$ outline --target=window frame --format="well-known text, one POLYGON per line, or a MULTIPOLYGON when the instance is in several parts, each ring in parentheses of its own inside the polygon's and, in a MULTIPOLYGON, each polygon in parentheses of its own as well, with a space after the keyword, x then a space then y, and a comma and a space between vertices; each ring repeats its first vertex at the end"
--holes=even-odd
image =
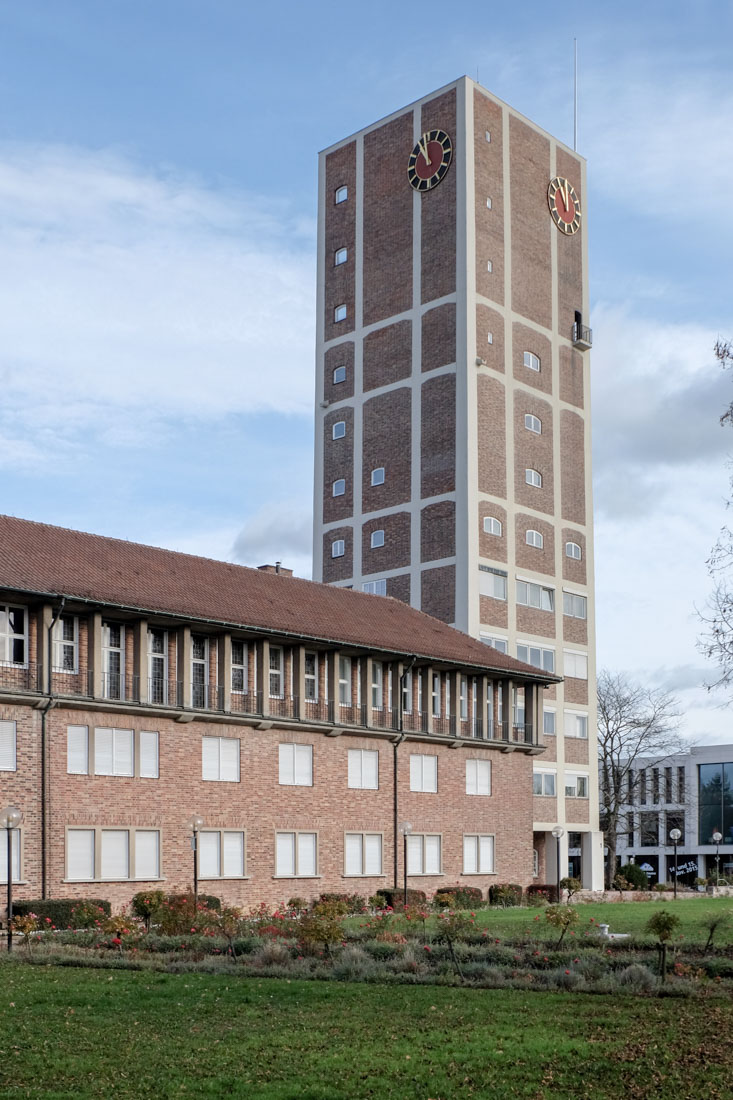
POLYGON ((231 639, 231 694, 244 695, 248 694, 249 686, 249 650, 248 643, 242 639, 231 639), (235 661, 234 646, 242 646, 242 660, 235 661), (235 672, 241 672, 241 686, 235 687, 235 672))
POLYGON ((379 751, 375 749, 352 748, 347 750, 347 789, 356 790, 379 790, 379 751), (365 761, 365 753, 376 758, 376 765, 375 784, 364 783, 365 770, 364 765, 365 761), (358 769, 360 781, 358 784, 351 782, 352 776, 352 770, 356 772, 357 753, 358 755, 358 769))
POLYGON ((205 734, 201 738, 201 749, 202 763, 201 782, 239 783, 241 779, 241 742, 240 738, 225 737, 205 734), (229 743, 233 742, 237 745, 236 754, 236 775, 232 777, 222 776, 222 746, 224 742, 229 743), (204 776, 204 744, 206 742, 218 742, 217 761, 217 776, 204 776))
POLYGON ((345 556, 345 539, 338 539, 331 542, 331 558, 336 559, 345 556))
POLYGON ((348 185, 341 185, 334 190, 334 204, 338 205, 348 200, 348 185))
POLYGON ((580 651, 570 650, 563 649, 563 674, 566 679, 568 677, 588 681, 588 654, 580 651), (580 676, 575 673, 578 661, 585 662, 585 674, 580 676), (574 672, 570 673, 567 668, 568 664, 572 665, 574 672))
POLYGON ((29 610, 25 605, 4 604, 0 606, 0 628, 4 619, 7 629, 0 629, 0 667, 6 667, 27 668, 29 663, 29 610), (10 612, 23 612, 23 634, 10 629, 10 612), (23 660, 16 660, 12 654, 18 641, 22 643, 23 660))
POLYGON ((540 550, 544 550, 544 538, 543 534, 535 529, 527 529, 525 533, 525 541, 527 545, 540 550))
POLYGON ((321 877, 319 873, 319 834, 317 830, 289 830, 275 829, 275 873, 273 877, 277 879, 317 878, 321 877), (278 840, 279 836, 289 836, 293 838, 293 866, 294 870, 292 874, 280 871, 278 865, 278 840), (301 873, 299 866, 299 836, 312 836, 314 852, 314 873, 301 873))
POLYGON ((347 378, 347 367, 343 363, 333 368, 332 380, 332 384, 336 385, 344 383, 347 378))
POLYGON ((146 826, 121 825, 107 825, 65 826, 64 845, 64 883, 99 882, 154 882, 164 880, 163 869, 163 843, 162 828, 156 825, 146 826), (127 869, 128 873, 126 877, 103 875, 103 837, 103 833, 127 833, 127 869), (85 833, 92 834, 92 874, 71 878, 69 872, 69 838, 72 833, 85 833), (145 876, 138 874, 137 833, 157 833, 157 876, 145 876))
POLYGON ((385 534, 384 529, 378 529, 371 532, 370 547, 372 549, 383 548, 385 544, 385 534))
POLYGON ((339 324, 347 320, 348 313, 347 310, 347 306, 345 303, 341 303, 334 307, 333 318, 333 324, 339 324))
POLYGON ((369 878, 384 877, 384 837, 381 831, 374 832, 366 831, 344 830, 344 843, 343 878, 369 878), (361 848, 360 861, 361 871, 357 872, 348 870, 347 853, 347 840, 350 836, 361 838, 361 848), (367 838, 379 838, 379 871, 365 871, 366 861, 366 850, 367 838))
POLYGON ((531 487, 542 488, 543 483, 542 474, 534 468, 525 468, 525 483, 531 487))
POLYGON ((564 714, 564 736, 570 738, 587 741, 588 737, 589 715, 585 712, 565 709, 564 714), (579 730, 584 728, 584 732, 576 732, 579 730), (570 729, 571 723, 574 728, 570 729))
POLYGON ((332 484, 332 497, 335 498, 345 495, 346 489, 346 479, 341 478, 333 481, 332 484))
POLYGON ((201 827, 198 831, 198 842, 196 852, 196 861, 199 881, 241 880, 251 877, 247 874, 247 837, 245 829, 227 828, 214 829, 201 827), (233 835, 241 837, 242 861, 242 872, 237 874, 224 874, 224 836, 233 835), (217 853, 219 874, 211 874, 201 867, 201 848, 200 839, 204 835, 218 837, 217 853))
POLYGON ((516 644, 517 655, 517 659, 525 663, 538 670, 554 674, 555 666, 555 648, 531 643, 518 641, 516 644), (531 658, 533 649, 539 653, 540 664, 536 664, 531 658), (520 655, 520 649, 527 651, 526 658, 520 655), (548 667, 551 663, 552 667, 548 667))
POLYGON ((76 674, 79 670, 79 619, 77 615, 61 615, 54 624, 52 642, 53 651, 52 660, 52 672, 62 674, 76 674), (65 667, 63 663, 63 656, 59 661, 59 653, 63 654, 67 648, 71 650, 72 660, 71 667, 65 667), (72 639, 63 638, 62 625, 72 622, 72 639))
POLYGON ((483 758, 466 758, 465 781, 466 787, 465 794, 472 797, 492 797, 492 775, 491 760, 483 758), (475 772, 474 778, 469 777, 471 771, 475 772), (484 772, 484 782, 482 782, 481 772, 484 772), (483 790, 482 785, 488 789, 483 790), (477 788, 472 790, 471 786, 477 788))
POLYGON ((384 467, 377 467, 372 469, 371 474, 371 486, 374 487, 384 484, 386 475, 384 467))
POLYGON ((405 869, 407 877, 420 877, 439 876, 443 875, 443 856, 442 833, 411 833, 407 835, 407 865, 405 869), (437 839, 438 857, 438 870, 425 871, 427 844, 428 839, 432 840, 437 839), (416 841, 420 841, 420 870, 410 870, 416 841))
POLYGON ((332 440, 344 439, 346 435, 346 420, 341 420, 333 423, 332 428, 332 440), (339 432, 336 431, 341 428, 344 430, 339 432))
POLYGON ((409 791, 416 793, 438 793, 438 755, 425 753, 409 753, 409 791), (429 774, 427 778, 428 782, 434 782, 434 786, 426 786, 426 764, 426 760, 434 761, 434 765, 430 765, 428 769, 434 771, 434 780, 429 774), (416 774, 418 767, 413 761, 420 761, 419 768, 420 773, 419 780, 416 774), (414 785, 418 780, 420 785, 414 785))
POLYGON ((565 543, 565 556, 573 560, 582 561, 582 547, 577 543, 571 540, 565 543), (577 552, 577 554, 570 552, 569 548, 573 547, 577 552))
POLYGON ((527 368, 537 373, 541 372, 541 358, 534 353, 529 351, 523 351, 523 365, 527 368))
POLYGON ((493 516, 485 516, 483 519, 483 527, 484 533, 496 537, 502 537, 503 531, 503 523, 493 516), (498 530, 493 529, 495 524, 498 530))
POLYGON ((470 834, 463 834, 462 857, 462 874, 467 876, 474 875, 496 874, 495 843, 495 834, 470 834), (476 870, 467 870, 466 853, 467 841, 476 841, 475 862, 476 870), (481 841, 490 841, 490 867, 483 866, 481 861, 482 849, 481 841))
POLYGON ((538 610, 545 611, 555 614, 555 588, 517 577, 515 584, 515 598, 518 606, 524 606, 538 610), (533 594, 538 602, 533 602, 533 594))
POLYGON ((524 425, 526 430, 538 435, 542 434, 542 422, 540 418, 533 414, 529 413, 524 413, 524 425))
POLYGON ((535 769, 533 772, 533 797, 557 798, 557 771, 550 769, 535 769), (536 780, 540 778, 540 786, 543 788, 539 791, 535 790, 536 780), (545 789, 551 779, 552 791, 545 789))
POLYGON ((340 266, 346 263, 348 259, 348 248, 342 247, 334 251, 334 267, 340 266))
POLYGON ((278 786, 314 787, 314 756, 312 744, 293 742, 279 742, 278 747, 278 786), (308 773, 308 781, 303 781, 298 779, 300 767, 300 775, 308 773), (307 768, 303 770, 302 761, 307 761, 307 768))
POLYGON ((384 596, 387 596, 387 582, 386 577, 374 580, 366 581, 362 583, 362 593, 384 596))
POLYGON ((584 773, 566 772, 564 779, 565 798, 580 798, 585 799, 589 798, 589 773, 584 773), (579 789, 580 785, 584 787, 584 794, 579 789), (572 784, 568 781, 574 780, 572 784))
POLYGON ((567 617, 574 618, 583 621, 587 621, 587 609, 588 597, 582 594, 568 590, 563 589, 563 615, 567 617))
POLYGON ((16 720, 8 719, 2 719, 0 722, 0 734, 4 734, 4 738, 6 738, 7 749, 0 758, 0 771, 5 772, 17 772, 18 768, 17 753, 17 724, 16 720), (12 761, 12 764, 6 764, 2 763, 3 760, 12 761))

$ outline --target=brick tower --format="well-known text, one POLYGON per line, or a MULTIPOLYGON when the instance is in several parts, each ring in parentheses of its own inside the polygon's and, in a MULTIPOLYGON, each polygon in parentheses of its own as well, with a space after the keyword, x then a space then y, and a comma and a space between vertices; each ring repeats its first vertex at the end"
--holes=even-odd
MULTIPOLYGON (((535 845, 538 881, 556 882, 558 846, 551 830, 560 826, 561 873, 578 873, 587 887, 599 888, 603 879, 595 743, 595 673, 589 383, 585 160, 465 76, 320 153, 314 540, 314 579, 397 597, 522 660, 564 676, 564 685, 545 691, 545 753, 535 761, 535 845)), ((511 720, 521 721, 519 696, 511 720)))

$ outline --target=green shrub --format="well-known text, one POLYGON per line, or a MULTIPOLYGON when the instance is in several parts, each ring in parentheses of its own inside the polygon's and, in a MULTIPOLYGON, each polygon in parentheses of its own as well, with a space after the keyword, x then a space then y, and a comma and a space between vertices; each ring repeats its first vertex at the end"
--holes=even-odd
POLYGON ((133 914, 144 921, 146 929, 149 930, 151 921, 155 913, 162 905, 165 898, 165 893, 160 890, 154 890, 152 891, 145 891, 136 893, 132 898, 131 907, 133 914))
POLYGON ((33 912, 39 919, 40 927, 62 929, 85 928, 93 926, 97 922, 101 923, 111 914, 111 906, 109 901, 102 899, 38 899, 27 901, 14 901, 13 906, 14 915, 23 917, 33 912))
POLYGON ((572 876, 568 876, 561 879, 560 884, 561 890, 567 891, 568 897, 568 901, 570 901, 574 895, 582 889, 582 883, 580 879, 572 876))
MULTIPOLYGON (((405 893, 404 889, 382 888, 376 891, 376 895, 380 900, 381 907, 385 908, 389 907, 395 910, 404 908, 405 898, 405 893)), ((407 906, 413 905, 420 906, 425 905, 427 898, 425 891, 415 889, 407 889, 407 906)))
POLYGON ((339 893, 330 893, 326 892, 319 895, 318 904, 333 902, 343 903, 346 907, 345 912, 349 914, 364 914, 367 910, 367 905, 366 900, 361 894, 339 893))
POLYGON ((556 885, 550 884, 533 883, 526 888, 526 896, 527 904, 531 906, 539 906, 547 904, 554 904, 558 902, 558 890, 556 885))
POLYGON ((616 974, 616 983, 625 991, 635 993, 650 993, 657 987, 657 978, 647 967, 641 964, 636 963, 628 966, 616 974))
POLYGON ((567 905, 552 905, 545 908, 545 916, 547 920, 552 926, 561 930, 561 932, 558 942, 558 947, 562 942, 571 925, 577 923, 578 917, 578 911, 574 907, 567 905))
POLYGON ((433 899, 433 906, 438 909, 447 907, 457 909, 471 910, 479 908, 485 904, 482 891, 478 888, 464 885, 441 887, 433 899))
MULTIPOLYGON (((221 910, 221 900, 215 896, 198 893, 198 904, 200 908, 215 910, 221 910)), ((194 895, 192 893, 174 894, 168 894, 164 896, 166 901, 170 904, 188 904, 193 906, 194 895)))
POLYGON ((304 898, 296 896, 289 899, 287 903, 287 909, 299 913, 308 909, 308 903, 304 898))
POLYGON ((647 874, 643 871, 639 865, 634 863, 630 863, 621 867, 617 876, 625 879, 631 889, 638 890, 647 890, 649 886, 649 882, 647 874))
POLYGON ((523 890, 520 885, 512 884, 496 884, 489 887, 489 904, 499 906, 505 908, 511 906, 520 906, 522 901, 523 890))

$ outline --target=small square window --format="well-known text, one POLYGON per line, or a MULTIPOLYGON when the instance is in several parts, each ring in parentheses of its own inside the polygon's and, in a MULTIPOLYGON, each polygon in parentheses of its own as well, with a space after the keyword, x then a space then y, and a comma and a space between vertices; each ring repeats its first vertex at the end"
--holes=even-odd
POLYGON ((493 265, 491 260, 490 260, 488 261, 487 262, 487 270, 490 274, 493 270, 493 265))
POLYGON ((341 248, 336 251, 334 257, 334 266, 338 266, 346 263, 348 256, 348 250, 345 248, 341 248))
POLYGON ((346 366, 341 365, 334 368, 333 375, 333 383, 336 384, 344 382, 346 379, 346 366))
POLYGON ((334 322, 337 323, 345 320, 347 316, 347 308, 345 304, 341 304, 334 308, 334 322))
POLYGON ((484 532, 491 535, 498 536, 502 536, 502 522, 495 518, 496 517, 486 516, 483 521, 484 532))
POLYGON ((345 494, 345 479, 339 479, 334 481, 332 487, 332 493, 333 497, 341 496, 345 494))
POLYGON ((346 434, 346 426, 345 421, 337 421, 332 428, 332 437, 334 440, 344 438, 346 434))
POLYGON ((541 367, 541 363, 539 357, 533 353, 525 350, 523 357, 524 366, 539 373, 541 367))
POLYGON ((371 549, 383 547, 385 541, 384 530, 374 530, 371 535, 371 549))
POLYGON ((492 199, 488 196, 486 200, 486 205, 488 209, 492 209, 492 199))
POLYGON ((385 483, 385 471, 383 467, 372 469, 371 476, 371 486, 377 486, 385 483))
POLYGON ((345 202, 348 197, 348 190, 347 186, 343 185, 336 189, 335 194, 335 204, 339 204, 345 202))
POLYGON ((332 542, 331 552, 332 558, 337 558, 345 555, 345 544, 344 540, 336 540, 332 542))
POLYGON ((536 487, 542 487, 542 477, 540 473, 533 469, 526 469, 525 474, 525 479, 527 484, 536 487))

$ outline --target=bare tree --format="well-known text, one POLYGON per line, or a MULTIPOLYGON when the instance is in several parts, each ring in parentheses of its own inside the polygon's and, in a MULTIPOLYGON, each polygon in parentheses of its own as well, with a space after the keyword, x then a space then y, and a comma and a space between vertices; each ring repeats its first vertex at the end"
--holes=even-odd
POLYGON ((618 835, 627 831, 624 807, 634 800, 634 795, 639 779, 635 763, 641 759, 653 765, 686 747, 679 733, 680 712, 676 698, 663 690, 649 688, 629 680, 624 676, 603 669, 598 676, 598 739, 601 822, 608 851, 605 886, 610 886, 615 874, 617 842, 618 835))

